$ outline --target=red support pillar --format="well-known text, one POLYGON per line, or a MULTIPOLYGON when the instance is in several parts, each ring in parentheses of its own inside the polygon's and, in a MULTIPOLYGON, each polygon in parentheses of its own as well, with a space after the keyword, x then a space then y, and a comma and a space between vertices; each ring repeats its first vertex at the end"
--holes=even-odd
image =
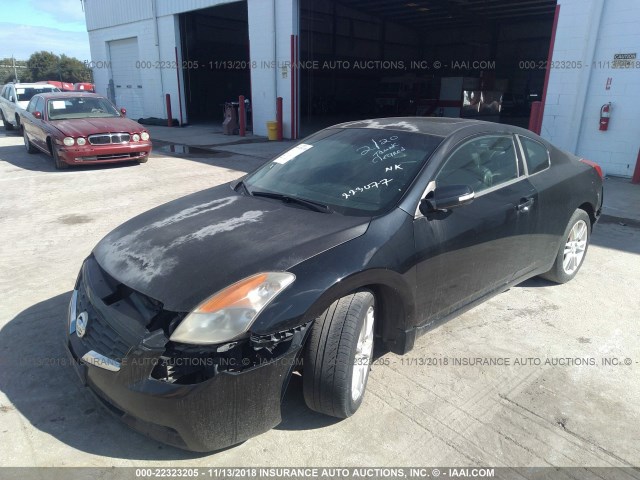
POLYGON ((172 113, 171 107, 171 103, 170 94, 167 93, 166 96, 167 119, 167 126, 172 128, 173 124, 172 113))
POLYGON ((528 129, 533 132, 539 135, 540 131, 541 122, 539 121, 541 112, 541 101, 532 102, 529 122, 528 129))
POLYGON ((290 41, 291 55, 291 69, 290 73, 291 87, 291 96, 290 100, 291 108, 291 139, 295 139, 296 137, 295 125, 296 107, 295 97, 296 93, 296 85, 295 72, 296 68, 295 63, 295 35, 291 35, 290 41))
POLYGON ((246 134, 246 121, 245 102, 245 98, 242 94, 239 97, 239 136, 244 137, 246 134))
POLYGON ((276 102, 276 111, 277 133, 277 140, 282 142, 283 138, 283 97, 277 97, 276 102))
POLYGON ((636 184, 640 184, 640 149, 638 155, 638 156, 634 172, 632 179, 632 183, 636 184))

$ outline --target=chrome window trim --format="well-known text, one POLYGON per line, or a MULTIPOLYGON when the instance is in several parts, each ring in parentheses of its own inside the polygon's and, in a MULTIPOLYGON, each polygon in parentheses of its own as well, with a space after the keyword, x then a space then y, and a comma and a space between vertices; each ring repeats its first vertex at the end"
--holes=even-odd
POLYGON ((475 192, 475 198, 480 197, 488 193, 491 193, 504 187, 512 185, 521 181, 527 178, 527 176, 520 176, 510 180, 491 187, 487 189, 483 190, 479 192, 475 192))
POLYGON ((549 149, 541 142, 524 135, 516 134, 518 138, 518 142, 522 151, 525 168, 527 171, 527 176, 532 177, 539 174, 544 172, 550 169, 551 164, 550 153, 549 149), (539 171, 532 174, 528 173, 527 157, 526 157, 522 143, 520 137, 526 138, 526 139, 536 143, 540 145, 544 148, 547 153, 547 167, 539 171))
POLYGON ((514 134, 515 137, 517 142, 520 153, 521 154, 524 171, 524 175, 528 177, 528 167, 526 158, 523 146, 520 139, 520 135, 516 134, 514 134))

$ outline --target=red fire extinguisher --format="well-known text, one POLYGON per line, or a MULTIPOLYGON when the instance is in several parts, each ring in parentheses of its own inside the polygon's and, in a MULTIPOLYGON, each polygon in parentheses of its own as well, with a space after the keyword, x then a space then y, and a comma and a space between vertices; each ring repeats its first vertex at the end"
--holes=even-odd
POLYGON ((611 111, 611 101, 610 103, 605 104, 601 107, 600 116, 600 123, 599 130, 603 131, 607 131, 608 129, 611 111))

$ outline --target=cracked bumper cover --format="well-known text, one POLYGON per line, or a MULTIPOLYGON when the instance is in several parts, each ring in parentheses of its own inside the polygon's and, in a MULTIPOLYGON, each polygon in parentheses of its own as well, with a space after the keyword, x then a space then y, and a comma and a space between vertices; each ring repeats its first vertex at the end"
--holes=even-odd
POLYGON ((204 452, 216 450, 237 444, 251 437, 269 430, 281 422, 281 400, 300 347, 293 348, 278 358, 240 372, 222 372, 201 383, 190 385, 171 384, 151 377, 151 371, 160 360, 161 352, 136 350, 123 359, 118 372, 85 363, 82 358, 85 354, 82 344, 74 334, 69 334, 67 346, 76 366, 87 385, 108 410, 132 428, 159 441, 184 449, 204 452))
POLYGON ((212 351, 193 347, 169 342, 162 329, 147 329, 148 318, 156 313, 141 315, 119 307, 125 300, 113 300, 113 285, 93 259, 89 257, 83 266, 70 302, 65 343, 72 364, 82 380, 109 411, 138 431, 165 443, 189 450, 207 452, 231 446, 271 429, 281 421, 281 401, 305 337, 305 326, 285 332, 214 347, 215 366, 204 375, 196 377, 168 375, 158 375, 158 370, 167 373, 167 358, 184 359, 181 355, 191 354, 188 360, 211 360, 212 351), (232 366, 221 365, 219 360, 234 351, 226 349, 241 344, 245 349, 234 357, 232 366))

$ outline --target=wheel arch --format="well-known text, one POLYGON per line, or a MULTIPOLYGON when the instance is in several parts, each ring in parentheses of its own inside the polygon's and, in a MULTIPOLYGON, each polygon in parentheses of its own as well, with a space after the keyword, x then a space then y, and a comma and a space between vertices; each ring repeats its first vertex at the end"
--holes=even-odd
POLYGON ((592 229, 597 219, 595 212, 595 207, 589 202, 584 202, 577 208, 584 211, 588 214, 590 221, 590 225, 592 229))
POLYGON ((358 290, 370 290, 374 295, 376 302, 376 312, 378 316, 375 327, 377 334, 387 349, 395 353, 405 353, 411 348, 405 344, 406 336, 402 333, 413 327, 415 323, 415 302, 413 292, 409 284, 400 274, 387 270, 377 269, 358 273, 336 282, 319 297, 308 310, 306 316, 307 320, 313 320, 319 316, 335 301, 358 290))

